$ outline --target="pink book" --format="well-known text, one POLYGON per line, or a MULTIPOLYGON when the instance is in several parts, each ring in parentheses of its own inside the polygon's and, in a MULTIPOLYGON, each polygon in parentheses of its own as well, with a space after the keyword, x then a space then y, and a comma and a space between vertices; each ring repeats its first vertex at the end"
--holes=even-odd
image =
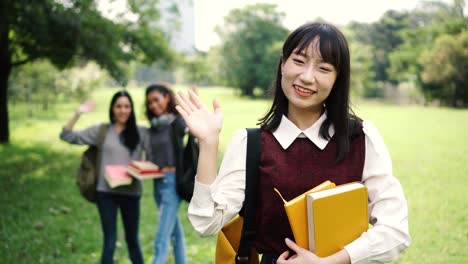
POLYGON ((127 172, 127 167, 123 165, 106 165, 105 168, 105 178, 110 187, 113 188, 124 185, 130 185, 132 182, 132 178, 127 172))

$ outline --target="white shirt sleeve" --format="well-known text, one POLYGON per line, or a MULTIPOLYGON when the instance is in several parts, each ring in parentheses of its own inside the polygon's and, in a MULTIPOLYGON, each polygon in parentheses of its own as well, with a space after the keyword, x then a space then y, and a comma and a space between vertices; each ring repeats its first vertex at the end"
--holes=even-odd
POLYGON ((210 186, 200 183, 195 177, 195 183, 193 196, 188 208, 188 216, 191 223, 194 228, 200 235, 205 236, 211 235, 216 233, 236 215, 242 207, 245 195, 245 177, 247 137, 246 129, 239 129, 234 134, 231 141, 224 154, 223 160, 220 167, 218 175, 214 182, 210 186))
POLYGON ((345 247, 351 259, 351 263, 381 263, 393 261, 399 256, 401 252, 409 246, 411 240, 410 238, 408 224, 408 209, 405 197, 401 186, 399 182, 393 175, 391 158, 382 138, 376 127, 370 121, 363 121, 363 130, 365 134, 366 154, 362 180, 364 184, 368 189, 369 209, 369 223, 373 225, 368 231, 364 233, 357 239, 345 247))

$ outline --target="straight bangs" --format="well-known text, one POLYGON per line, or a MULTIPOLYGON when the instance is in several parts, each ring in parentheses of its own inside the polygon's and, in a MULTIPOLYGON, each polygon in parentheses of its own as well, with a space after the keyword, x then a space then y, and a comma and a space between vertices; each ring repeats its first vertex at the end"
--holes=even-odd
POLYGON ((317 53, 318 50, 320 56, 324 62, 332 64, 338 72, 342 65, 341 64, 342 59, 341 56, 341 48, 340 44, 337 40, 336 32, 332 28, 327 25, 318 25, 316 24, 311 26, 291 37, 291 43, 286 50, 283 50, 284 60, 288 58, 292 53, 298 54, 302 53, 309 48, 312 42, 313 53, 317 53), (318 39, 318 41, 314 40, 318 39))

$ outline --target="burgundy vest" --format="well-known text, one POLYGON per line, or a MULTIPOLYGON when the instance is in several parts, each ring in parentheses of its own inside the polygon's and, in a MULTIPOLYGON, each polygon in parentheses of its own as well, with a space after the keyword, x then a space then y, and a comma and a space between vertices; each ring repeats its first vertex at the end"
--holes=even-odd
POLYGON ((323 151, 307 138, 297 138, 285 151, 271 133, 261 130, 261 152, 257 195, 256 222, 257 233, 255 243, 258 252, 278 256, 288 249, 284 241, 285 238, 294 239, 284 207, 283 202, 274 190, 275 187, 280 191, 286 201, 290 200, 323 182, 329 180, 338 185, 355 181, 361 181, 365 157, 365 136, 360 125, 357 135, 353 137, 349 154, 346 159, 337 164, 335 162, 337 146, 333 136, 323 151))

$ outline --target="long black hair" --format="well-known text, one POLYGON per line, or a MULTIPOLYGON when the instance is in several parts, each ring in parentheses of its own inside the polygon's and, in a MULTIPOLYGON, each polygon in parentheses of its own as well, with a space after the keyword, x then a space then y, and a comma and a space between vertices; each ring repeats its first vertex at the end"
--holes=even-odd
POLYGON ((133 102, 131 97, 129 93, 123 90, 114 94, 111 100, 109 111, 109 117, 111 123, 115 123, 115 120, 113 111, 113 107, 118 98, 123 97, 121 96, 127 97, 130 103, 131 107, 131 111, 128 119, 125 125, 125 129, 123 130, 121 134, 123 138, 123 143, 130 151, 134 151, 136 147, 140 141, 140 136, 137 128, 133 102))
POLYGON ((270 109, 265 116, 259 119, 258 125, 263 129, 273 132, 277 129, 281 121, 282 116, 288 114, 288 100, 283 91, 281 85, 281 66, 290 56, 294 52, 298 55, 304 50, 317 38, 321 56, 324 61, 333 65, 337 71, 337 77, 330 93, 324 103, 327 117, 320 128, 320 136, 326 139, 331 139, 329 132, 330 125, 333 125, 335 132, 334 136, 337 144, 337 150, 336 161, 338 162, 345 159, 350 149, 350 124, 355 124, 354 120, 361 120, 352 113, 349 103, 350 79, 350 58, 348 45, 344 36, 341 31, 331 24, 321 23, 308 23, 299 27, 289 35, 284 44, 282 50, 282 55, 279 61, 276 76, 274 88, 274 97, 272 105, 270 109))
POLYGON ((155 83, 150 85, 146 88, 145 95, 145 114, 149 121, 150 120, 154 117, 156 117, 149 108, 147 99, 150 92, 157 91, 160 93, 164 96, 169 96, 169 102, 167 108, 167 112, 170 113, 177 115, 179 114, 176 108, 175 98, 173 90, 167 84, 163 83, 155 83))

